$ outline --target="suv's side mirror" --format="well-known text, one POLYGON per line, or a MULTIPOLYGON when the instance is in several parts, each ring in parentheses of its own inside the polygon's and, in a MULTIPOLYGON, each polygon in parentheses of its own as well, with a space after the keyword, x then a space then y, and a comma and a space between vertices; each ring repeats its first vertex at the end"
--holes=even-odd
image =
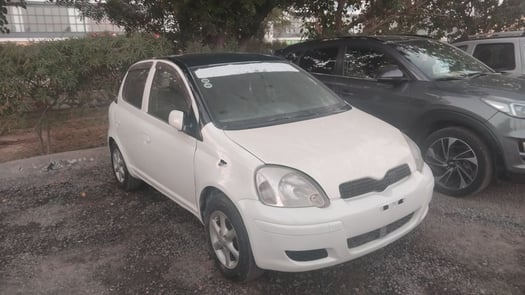
POLYGON ((183 130, 184 122, 184 113, 181 111, 177 110, 173 110, 169 113, 168 124, 171 126, 178 130, 178 131, 182 131, 183 130))
POLYGON ((384 65, 380 67, 378 71, 377 80, 381 82, 394 81, 406 81, 408 80, 404 74, 401 70, 398 65, 384 65))

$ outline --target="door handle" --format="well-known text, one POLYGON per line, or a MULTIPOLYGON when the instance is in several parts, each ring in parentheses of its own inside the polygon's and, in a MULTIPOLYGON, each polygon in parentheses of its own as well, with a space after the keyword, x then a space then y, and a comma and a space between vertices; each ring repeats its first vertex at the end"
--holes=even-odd
POLYGON ((344 90, 340 91, 343 93, 341 94, 348 95, 353 95, 351 96, 355 95, 355 93, 349 90, 342 89, 344 90))
POLYGON ((151 139, 149 135, 144 135, 144 143, 147 144, 151 143, 151 139))

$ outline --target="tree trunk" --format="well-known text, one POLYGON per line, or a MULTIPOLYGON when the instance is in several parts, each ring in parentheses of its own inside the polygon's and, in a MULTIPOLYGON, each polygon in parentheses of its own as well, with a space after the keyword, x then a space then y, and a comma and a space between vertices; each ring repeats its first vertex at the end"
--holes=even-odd
MULTIPOLYGON (((46 153, 46 148, 43 135, 43 125, 46 119, 47 113, 50 107, 49 105, 44 108, 44 109, 41 114, 39 119, 35 127, 35 131, 39 140, 41 153, 44 154, 46 153)), ((49 131, 48 134, 49 136, 49 131)))
POLYGON ((223 32, 221 32, 214 36, 214 42, 213 47, 216 49, 222 49, 225 47, 226 39, 226 34, 223 32))
POLYGON ((252 19, 253 20, 248 26, 244 26, 241 24, 237 24, 238 35, 237 38, 238 43, 241 48, 241 50, 245 50, 246 48, 242 49, 243 45, 245 48, 248 43, 258 32, 261 26, 261 25, 272 10, 272 9, 276 7, 275 1, 267 0, 261 6, 256 9, 256 12, 252 19))
POLYGON ((343 21, 343 15, 344 9, 347 3, 347 0, 338 0, 337 3, 337 7, 335 15, 335 29, 336 33, 341 33, 343 21))
POLYGON ((51 123, 49 117, 46 121, 46 139, 47 137, 46 146, 46 153, 49 154, 51 153, 51 123))

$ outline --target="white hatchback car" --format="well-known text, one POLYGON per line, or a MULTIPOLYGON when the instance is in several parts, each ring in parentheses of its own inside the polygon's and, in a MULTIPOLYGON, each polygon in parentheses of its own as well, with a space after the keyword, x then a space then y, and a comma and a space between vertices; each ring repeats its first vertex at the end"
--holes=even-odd
POLYGON ((318 269, 351 260, 383 247, 408 233, 420 223, 427 213, 434 185, 432 173, 421 157, 418 146, 397 129, 370 115, 350 106, 305 71, 277 57, 248 54, 196 54, 145 60, 134 64, 127 73, 116 101, 110 105, 108 138, 114 174, 120 186, 128 190, 135 189, 143 180, 192 213, 204 224, 211 250, 222 273, 229 278, 241 281, 253 279, 262 273, 262 269, 294 272, 318 269))

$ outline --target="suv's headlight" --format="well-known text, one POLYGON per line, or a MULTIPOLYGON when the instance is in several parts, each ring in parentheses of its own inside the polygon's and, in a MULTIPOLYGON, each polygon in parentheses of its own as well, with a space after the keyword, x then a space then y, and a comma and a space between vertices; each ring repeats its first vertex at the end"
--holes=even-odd
POLYGON ((327 207, 330 201, 324 192, 315 181, 305 174, 299 171, 287 167, 271 165, 261 166, 256 172, 255 177, 256 189, 261 202, 266 205, 280 207, 327 207))
POLYGON ((521 118, 525 118, 525 103, 523 103, 507 102, 502 100, 486 99, 482 99, 484 102, 491 106, 500 111, 508 114, 512 116, 521 118))
POLYGON ((411 152, 416 164, 416 169, 421 172, 423 168, 424 164, 423 158, 422 157, 421 152, 417 144, 405 134, 403 134, 404 137, 407 143, 410 148, 411 152))

